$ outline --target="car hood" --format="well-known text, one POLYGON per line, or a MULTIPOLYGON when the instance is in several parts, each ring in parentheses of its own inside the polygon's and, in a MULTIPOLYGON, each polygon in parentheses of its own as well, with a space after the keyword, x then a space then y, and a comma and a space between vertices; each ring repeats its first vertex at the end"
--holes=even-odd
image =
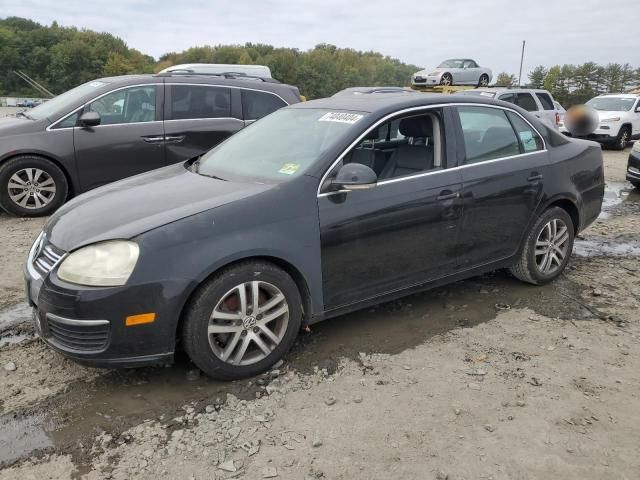
POLYGON ((61 249, 68 251, 93 243, 105 240, 130 238, 155 228, 178 220, 268 190, 272 185, 224 181, 190 172, 182 163, 136 176, 104 186, 77 197, 58 210, 45 225, 44 231, 48 240, 61 249))
POLYGON ((414 74, 414 76, 428 76, 433 73, 438 74, 443 72, 445 70, 438 68, 433 68, 431 69, 424 69, 419 71, 414 74))

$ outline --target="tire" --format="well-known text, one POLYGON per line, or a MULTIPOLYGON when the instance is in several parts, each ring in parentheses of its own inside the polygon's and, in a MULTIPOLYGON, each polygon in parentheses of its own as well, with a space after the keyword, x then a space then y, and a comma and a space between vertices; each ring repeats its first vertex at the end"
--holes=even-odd
POLYGON ((559 276, 567 265, 572 251, 575 233, 572 219, 566 211, 559 207, 552 207, 544 212, 536 221, 527 235, 522 246, 516 263, 510 269, 511 273, 521 281, 537 285, 542 285, 550 282, 559 276), (544 243, 549 235, 555 239, 553 243, 561 246, 556 249, 544 243), (550 262, 549 269, 545 271, 546 261, 550 262), (555 221, 556 228, 555 234, 551 225, 555 221), (562 226, 566 227, 566 231, 562 233, 562 226), (550 252, 546 255, 538 252, 550 252), (566 239, 561 243, 564 238, 566 233, 566 239))
POLYGON ((446 86, 453 85, 453 79, 451 74, 447 72, 443 74, 440 81, 440 85, 444 85, 446 86))
POLYGON ((65 174, 56 164, 44 158, 36 156, 24 155, 9 160, 0 166, 0 207, 10 214, 17 216, 28 217, 45 216, 51 214, 65 202, 68 194, 68 184, 65 174))
POLYGON ((302 305, 300 293, 295 282, 286 272, 267 262, 244 262, 223 270, 200 286, 187 307, 182 332, 182 339, 185 350, 193 362, 208 376, 221 380, 231 380, 254 376, 268 369, 282 357, 292 346, 302 325, 302 305), (253 288, 256 283, 257 287, 258 308, 268 307, 266 311, 255 314, 253 288), (244 315, 239 288, 244 288, 246 297, 244 315), (264 350, 254 338, 259 339, 268 352, 264 350), (265 325, 273 336, 268 336, 264 329, 265 325), (268 317, 275 317, 263 324, 268 317), (272 305, 266 304, 278 301, 272 305))
POLYGON ((477 87, 485 87, 489 85, 489 78, 487 74, 482 74, 479 79, 477 87))
POLYGON ((631 132, 629 126, 623 126, 620 130, 612 147, 617 150, 624 150, 630 140, 631 132))

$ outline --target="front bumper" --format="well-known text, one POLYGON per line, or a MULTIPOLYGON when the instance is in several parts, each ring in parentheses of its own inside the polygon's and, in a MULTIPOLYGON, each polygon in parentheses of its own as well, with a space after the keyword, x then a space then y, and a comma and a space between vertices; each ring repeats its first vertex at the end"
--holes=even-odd
POLYGON ((412 85, 417 86, 422 86, 439 85, 441 80, 441 74, 436 76, 416 76, 412 77, 412 85))
POLYGON ((640 183, 640 152, 636 152, 632 150, 629 156, 628 161, 627 168, 626 179, 634 183, 635 184, 640 183))
POLYGON ((180 282, 166 281, 118 287, 85 287, 68 284, 57 278, 55 271, 43 278, 27 264, 24 270, 28 303, 33 307, 35 328, 38 334, 49 347, 82 364, 98 367, 127 367, 167 363, 172 361, 175 347, 176 329, 183 302, 184 283, 180 282), (154 323, 126 326, 125 317, 148 312, 157 313, 154 323))

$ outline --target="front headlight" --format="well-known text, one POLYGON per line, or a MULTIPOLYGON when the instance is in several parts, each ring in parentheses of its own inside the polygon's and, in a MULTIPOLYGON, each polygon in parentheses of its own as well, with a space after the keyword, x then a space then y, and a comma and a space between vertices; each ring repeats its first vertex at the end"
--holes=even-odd
POLYGON ((136 264, 139 254, 139 246, 134 242, 122 240, 113 240, 98 243, 81 248, 73 252, 65 258, 58 269, 57 275, 62 280, 75 284, 91 286, 120 286, 125 284, 129 278, 136 264))
POLYGON ((609 118, 605 118, 601 120, 602 123, 613 122, 617 122, 621 120, 621 118, 619 117, 611 117, 609 118))
POLYGON ((439 72, 432 72, 428 75, 431 76, 437 76, 441 73, 439 72))

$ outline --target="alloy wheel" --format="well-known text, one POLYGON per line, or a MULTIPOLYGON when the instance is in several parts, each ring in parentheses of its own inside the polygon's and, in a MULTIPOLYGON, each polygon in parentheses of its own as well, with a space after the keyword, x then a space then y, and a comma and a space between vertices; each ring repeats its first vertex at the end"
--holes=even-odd
POLYGON ((452 81, 452 78, 450 74, 444 74, 441 79, 441 85, 451 85, 452 81))
POLYGON ((49 173, 42 169, 29 167, 16 171, 10 178, 7 186, 10 199, 16 204, 23 208, 31 210, 40 209, 48 205, 54 199, 56 192, 56 185, 54 180, 49 173))
POLYGON ((286 333, 289 319, 289 307, 285 296, 279 288, 270 283, 262 281, 249 281, 236 286, 230 290, 222 297, 213 310, 209 319, 208 330, 209 344, 213 352, 220 360, 233 365, 250 365, 264 359, 279 345, 286 333))
POLYGON ((621 131, 620 138, 620 144, 619 142, 620 149, 624 149, 629 141, 629 134, 627 129, 624 129, 622 133, 621 131))
POLYGON ((488 86, 489 82, 487 75, 485 75, 483 74, 480 78, 480 85, 481 87, 485 87, 488 86))
POLYGON ((563 220, 555 218, 546 223, 538 235, 535 246, 535 262, 538 269, 541 273, 549 275, 555 273, 562 265, 568 253, 568 249, 570 236, 567 226, 563 220))

